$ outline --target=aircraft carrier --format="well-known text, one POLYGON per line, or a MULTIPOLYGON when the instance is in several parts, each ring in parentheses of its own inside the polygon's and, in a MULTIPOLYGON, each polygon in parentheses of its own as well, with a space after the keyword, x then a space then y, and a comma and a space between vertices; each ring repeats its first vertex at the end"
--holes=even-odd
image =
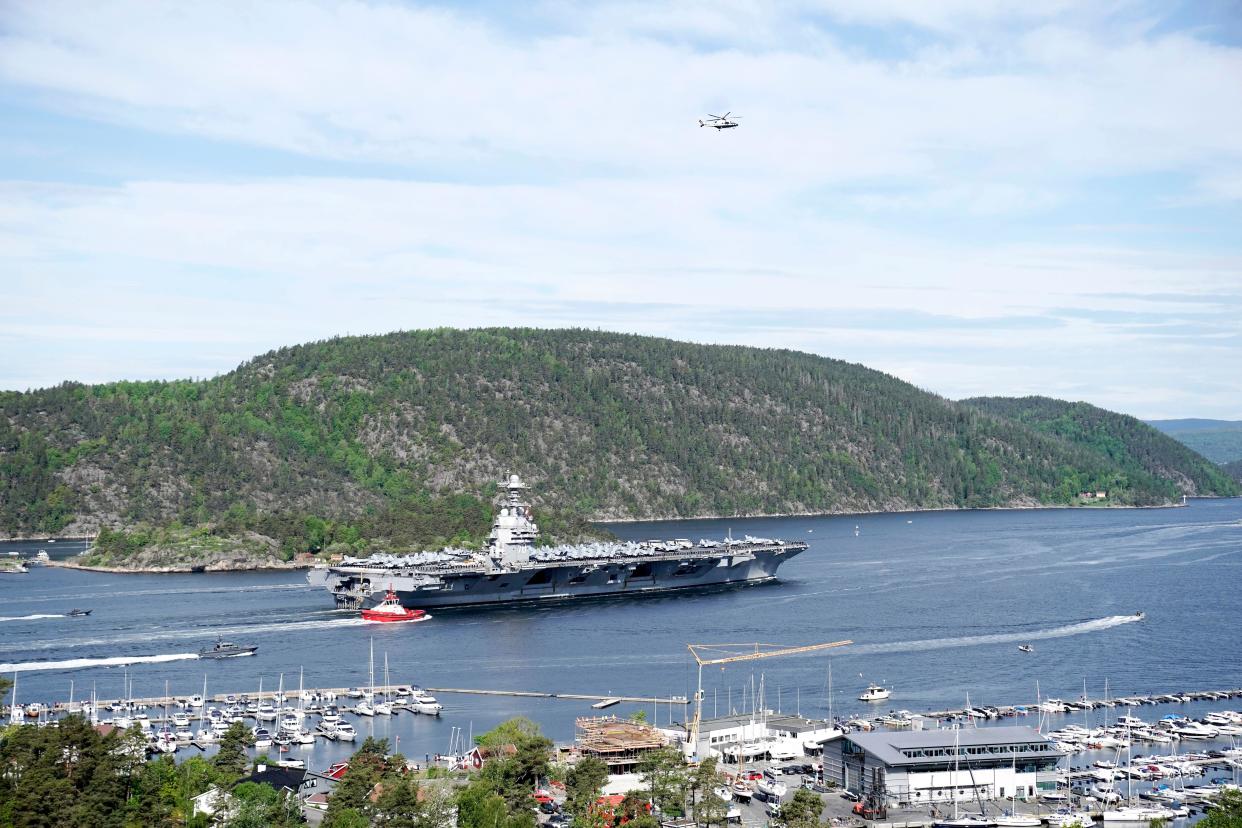
POLYGON ((311 585, 327 588, 339 608, 362 609, 380 602, 389 588, 396 592, 405 607, 420 608, 504 604, 761 583, 774 580, 780 564, 807 549, 807 543, 751 537, 693 541, 682 539, 538 546, 539 530, 524 496, 527 487, 516 474, 501 484, 506 495, 483 551, 452 549, 408 555, 375 554, 367 558, 345 558, 341 563, 313 568, 307 575, 311 585))

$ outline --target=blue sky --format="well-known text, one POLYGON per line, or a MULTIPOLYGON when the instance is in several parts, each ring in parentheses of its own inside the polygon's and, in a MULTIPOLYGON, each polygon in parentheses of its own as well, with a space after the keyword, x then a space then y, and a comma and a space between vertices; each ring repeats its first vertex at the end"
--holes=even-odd
POLYGON ((196 4, 9 2, 0 5, 0 388, 25 389, 59 382, 212 376, 273 347, 332 336, 446 325, 579 325, 700 340, 799 349, 871 365, 945 396, 1042 394, 1084 400, 1143 417, 1242 417, 1242 7, 1236 2, 1165 3, 854 0, 542 3, 265 2, 196 4), (719 134, 696 126, 703 113, 732 109, 743 127, 719 134))

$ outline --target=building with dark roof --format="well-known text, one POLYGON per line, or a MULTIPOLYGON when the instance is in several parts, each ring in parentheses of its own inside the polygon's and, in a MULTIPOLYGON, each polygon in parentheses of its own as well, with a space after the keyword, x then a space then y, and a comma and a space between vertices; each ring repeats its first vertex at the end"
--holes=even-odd
POLYGON ((878 805, 911 805, 981 799, 1030 798, 1042 790, 1056 789, 1056 766, 1062 755, 1053 742, 1029 727, 1008 726, 961 729, 852 733, 824 742, 824 776, 878 805))
POLYGON ((240 781, 271 785, 277 791, 287 790, 295 794, 299 793, 305 780, 306 772, 305 768, 299 768, 265 765, 260 764, 253 773, 240 781))

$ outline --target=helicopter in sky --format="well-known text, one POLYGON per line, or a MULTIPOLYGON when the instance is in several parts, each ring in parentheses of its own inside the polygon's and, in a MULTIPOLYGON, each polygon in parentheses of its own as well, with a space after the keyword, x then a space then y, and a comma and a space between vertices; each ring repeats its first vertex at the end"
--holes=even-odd
POLYGON ((719 130, 735 128, 739 126, 736 120, 739 116, 734 116, 734 119, 730 119, 731 112, 727 112, 722 116, 718 116, 709 114, 706 119, 699 119, 699 127, 711 127, 719 131, 719 130))

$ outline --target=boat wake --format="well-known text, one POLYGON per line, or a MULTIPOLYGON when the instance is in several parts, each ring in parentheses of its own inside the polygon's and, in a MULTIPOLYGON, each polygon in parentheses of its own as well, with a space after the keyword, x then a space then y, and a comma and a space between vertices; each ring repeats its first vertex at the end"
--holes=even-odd
POLYGON ((57 618, 67 617, 63 614, 33 614, 29 615, 16 617, 0 617, 0 622, 33 620, 57 618))
POLYGON ((0 645, 0 652, 13 651, 51 650, 74 647, 104 647, 116 645, 135 644, 159 640, 174 640, 207 639, 219 637, 247 637, 276 633, 372 626, 372 622, 356 617, 301 621, 283 621, 241 625, 207 625, 186 629, 179 629, 156 632, 145 631, 100 638, 56 639, 39 642, 23 641, 19 643, 0 645))
POLYGON ((0 664, 0 674, 6 673, 55 670, 70 670, 102 666, 122 666, 143 663, 159 663, 183 660, 195 660, 200 657, 194 653, 100 658, 83 658, 60 661, 32 662, 9 664, 0 664))
POLYGON ((1138 622, 1141 618, 1135 615, 1117 615, 1086 620, 1041 630, 1030 630, 970 636, 855 645, 842 648, 841 653, 862 654, 917 651, 994 644, 1025 642, 1066 637, 1101 631, 1126 624, 1138 622))

